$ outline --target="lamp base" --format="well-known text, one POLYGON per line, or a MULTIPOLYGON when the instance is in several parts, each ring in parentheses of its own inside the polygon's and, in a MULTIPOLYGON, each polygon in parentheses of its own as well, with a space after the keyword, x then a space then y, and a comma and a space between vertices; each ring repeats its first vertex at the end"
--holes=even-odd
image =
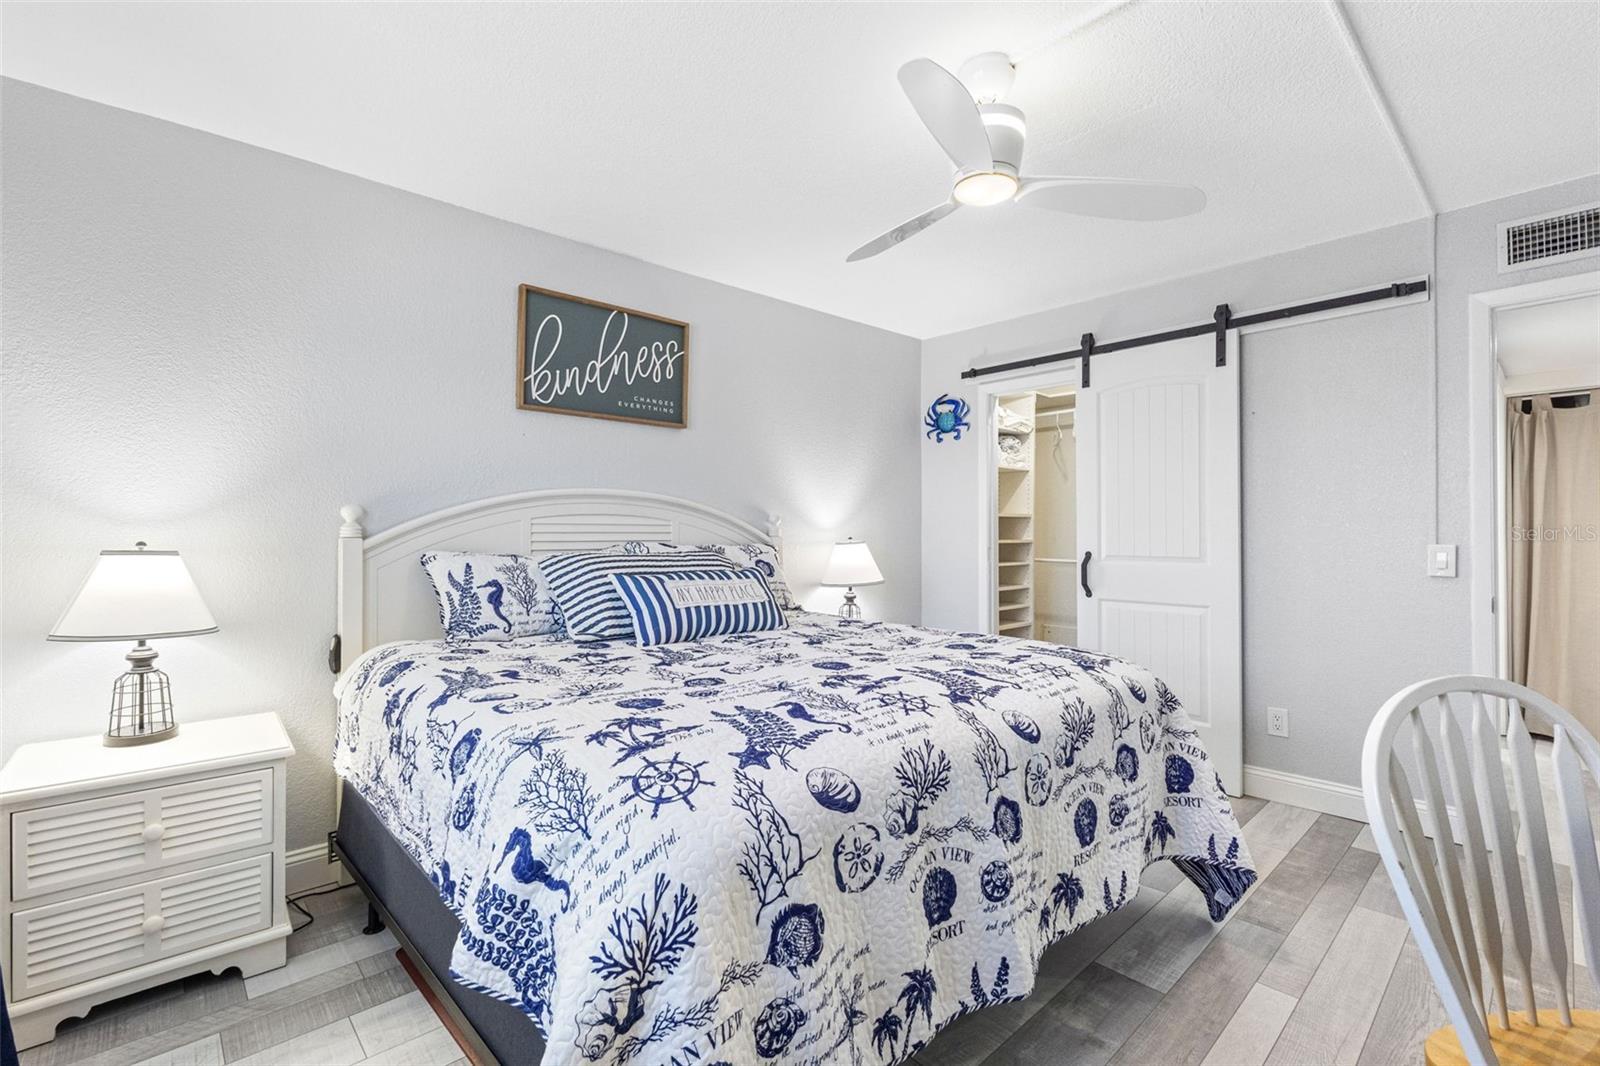
POLYGON ((114 734, 109 732, 103 735, 102 740, 103 746, 110 747, 128 747, 157 742, 170 739, 178 734, 178 727, 175 723, 156 732, 114 734))
POLYGON ((837 612, 838 616, 843 619, 858 620, 862 618, 861 608, 857 603, 853 587, 848 587, 844 595, 844 600, 837 612))
POLYGON ((177 735, 177 725, 173 711, 169 678, 165 673, 153 667, 158 654, 143 639, 126 656, 132 668, 118 678, 113 689, 113 703, 103 743, 107 746, 129 746, 157 742, 177 735))

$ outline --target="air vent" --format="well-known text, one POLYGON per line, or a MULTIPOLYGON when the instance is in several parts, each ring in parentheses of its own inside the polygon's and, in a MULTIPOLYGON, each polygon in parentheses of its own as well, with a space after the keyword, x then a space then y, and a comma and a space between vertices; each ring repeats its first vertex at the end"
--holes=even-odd
POLYGON ((1498 228, 1498 269, 1501 274, 1574 259, 1600 255, 1600 202, 1566 212, 1503 223, 1498 228))

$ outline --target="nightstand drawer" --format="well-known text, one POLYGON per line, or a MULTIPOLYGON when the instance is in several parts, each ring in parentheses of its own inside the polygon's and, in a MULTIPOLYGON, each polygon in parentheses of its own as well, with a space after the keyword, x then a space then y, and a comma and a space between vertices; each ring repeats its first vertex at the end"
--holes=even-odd
POLYGON ((273 770, 264 769, 12 813, 12 899, 18 900, 129 875, 158 871, 167 865, 272 843, 273 833, 273 770))
POLYGON ((271 922, 274 895, 271 853, 248 859, 25 911, 12 915, 12 965, 6 978, 14 985, 13 998, 19 1000, 267 928, 271 922))

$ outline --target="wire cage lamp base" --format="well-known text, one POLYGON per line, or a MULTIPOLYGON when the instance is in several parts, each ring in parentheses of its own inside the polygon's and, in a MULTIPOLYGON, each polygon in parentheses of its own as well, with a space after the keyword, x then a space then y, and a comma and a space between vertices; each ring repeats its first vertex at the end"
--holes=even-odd
POLYGON ((156 742, 176 736, 178 729, 173 710, 169 677, 153 665, 158 653, 142 640, 125 656, 132 665, 129 671, 119 677, 113 685, 113 700, 107 730, 103 738, 104 746, 129 746, 156 742))

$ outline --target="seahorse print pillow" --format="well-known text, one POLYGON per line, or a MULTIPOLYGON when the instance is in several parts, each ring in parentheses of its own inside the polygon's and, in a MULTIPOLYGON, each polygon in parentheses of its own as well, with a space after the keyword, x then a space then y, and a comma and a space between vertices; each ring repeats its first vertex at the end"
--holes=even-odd
POLYGON ((521 637, 559 632, 562 628, 553 598, 532 557, 513 554, 426 552, 418 557, 433 586, 445 639, 455 641, 503 641, 521 637))

